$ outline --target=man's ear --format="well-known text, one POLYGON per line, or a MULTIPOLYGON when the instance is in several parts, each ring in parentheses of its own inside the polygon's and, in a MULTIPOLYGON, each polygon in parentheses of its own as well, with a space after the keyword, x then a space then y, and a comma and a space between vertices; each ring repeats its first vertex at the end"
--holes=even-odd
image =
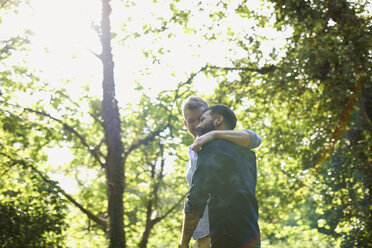
POLYGON ((184 124, 187 129, 187 124, 186 120, 184 120, 184 124))
POLYGON ((219 115, 215 118, 214 122, 214 126, 217 127, 223 123, 224 119, 225 118, 221 115, 219 115))

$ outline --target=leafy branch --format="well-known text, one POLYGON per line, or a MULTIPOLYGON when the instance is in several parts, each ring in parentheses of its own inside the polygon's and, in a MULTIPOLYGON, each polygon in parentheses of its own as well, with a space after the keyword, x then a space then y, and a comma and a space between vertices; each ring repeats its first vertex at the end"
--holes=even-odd
POLYGON ((101 166, 104 167, 104 163, 101 161, 100 156, 103 155, 98 152, 98 149, 94 148, 92 149, 91 147, 83 136, 72 127, 66 123, 59 119, 54 117, 51 115, 43 111, 35 110, 30 108, 24 107, 17 105, 11 104, 11 106, 23 109, 25 111, 37 114, 46 117, 55 121, 59 123, 63 126, 63 129, 70 132, 76 136, 81 142, 83 146, 87 148, 90 153, 101 166))
POLYGON ((103 167, 104 167, 104 163, 101 161, 98 153, 96 149, 90 147, 85 138, 72 127, 66 123, 54 117, 49 114, 42 111, 35 110, 28 108, 22 108, 25 110, 29 112, 35 113, 49 118, 61 124, 62 124, 63 128, 64 129, 74 134, 88 150, 98 163, 103 167))
POLYGON ((278 68, 276 66, 272 65, 266 66, 259 68, 241 67, 222 67, 207 65, 206 67, 211 70, 215 70, 234 71, 245 71, 256 72, 262 74, 266 74, 274 71, 278 68))
MULTIPOLYGON (((81 107, 79 106, 81 105, 71 99, 71 97, 70 97, 64 93, 60 90, 57 90, 56 93, 67 99, 74 105, 77 107, 81 107)), ((103 127, 103 122, 96 116, 89 112, 87 113, 98 123, 103 127)))
POLYGON ((160 129, 153 132, 152 132, 144 138, 136 141, 131 144, 126 150, 124 154, 124 158, 127 158, 131 152, 142 145, 148 144, 150 142, 154 140, 156 136, 157 136, 169 126, 166 126, 161 128, 160 129))
POLYGON ((25 160, 18 159, 14 159, 6 153, 0 152, 0 154, 6 157, 10 160, 12 161, 12 165, 21 165, 29 168, 36 174, 46 183, 53 186, 56 190, 64 196, 74 205, 87 215, 87 217, 95 222, 106 232, 106 231, 108 224, 108 220, 107 220, 96 215, 90 211, 85 208, 79 203, 70 195, 63 190, 60 186, 56 185, 56 182, 50 179, 49 177, 39 170, 29 162, 25 160))
POLYGON ((168 25, 172 22, 177 18, 177 15, 173 15, 168 21, 163 22, 163 25, 159 28, 150 28, 141 33, 137 32, 135 32, 124 37, 123 39, 124 41, 130 38, 138 38, 145 35, 152 33, 159 33, 163 32, 168 29, 168 25))

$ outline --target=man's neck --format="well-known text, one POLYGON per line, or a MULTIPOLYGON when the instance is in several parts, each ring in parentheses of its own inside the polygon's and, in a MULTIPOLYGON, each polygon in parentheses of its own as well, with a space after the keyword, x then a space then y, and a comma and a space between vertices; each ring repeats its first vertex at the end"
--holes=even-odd
POLYGON ((219 124, 221 125, 215 126, 215 130, 227 130, 227 129, 224 124, 224 123, 219 124))

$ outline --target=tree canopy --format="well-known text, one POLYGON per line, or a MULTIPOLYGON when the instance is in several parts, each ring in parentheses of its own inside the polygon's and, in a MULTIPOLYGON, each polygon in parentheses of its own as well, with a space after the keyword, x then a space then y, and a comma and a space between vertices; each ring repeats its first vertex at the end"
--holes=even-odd
MULTIPOLYGON (((372 124, 371 45, 371 5, 366 1, 335 0, 331 1, 186 1, 152 1, 150 9, 136 1, 103 1, 100 20, 93 21, 101 47, 90 59, 101 62, 101 80, 94 77, 83 83, 77 77, 67 75, 55 81, 45 76, 44 71, 28 61, 32 46, 33 30, 27 30, 1 38, 0 45, 0 245, 6 247, 102 247, 169 247, 178 245, 181 229, 183 200, 188 189, 184 176, 187 160, 187 149, 193 138, 185 131, 181 109, 182 101, 192 94, 202 95, 210 104, 221 103, 232 107, 238 117, 238 128, 252 129, 262 137, 264 143, 256 150, 258 166, 257 196, 259 207, 262 246, 268 247, 371 247, 371 138, 372 124), (119 96, 132 89, 116 78, 130 78, 137 87, 131 94, 139 96, 134 102, 123 102, 119 96), (157 78, 173 81, 167 90, 148 82, 157 78), (120 48, 139 52, 138 57, 126 57, 120 48), (142 63, 138 70, 128 73, 129 63, 142 63), (200 85, 208 83, 209 92, 200 94, 200 85), (101 85, 101 95, 92 93, 91 88, 101 85), (127 60, 128 68, 116 67, 122 59, 127 60), (73 182, 71 188, 65 187, 64 179, 73 182), (74 84, 84 85, 77 93, 74 84)), ((24 3, 6 0, 1 6, 0 28, 8 15, 23 15, 24 3)))

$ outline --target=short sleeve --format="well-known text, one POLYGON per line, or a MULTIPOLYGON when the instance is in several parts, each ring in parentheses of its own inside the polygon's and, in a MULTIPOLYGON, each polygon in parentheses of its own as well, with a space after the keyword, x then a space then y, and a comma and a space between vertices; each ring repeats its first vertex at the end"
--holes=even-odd
POLYGON ((248 129, 244 129, 244 131, 248 132, 250 134, 251 138, 251 142, 249 146, 246 148, 253 149, 259 147, 261 145, 262 141, 261 137, 256 133, 253 131, 248 129))

